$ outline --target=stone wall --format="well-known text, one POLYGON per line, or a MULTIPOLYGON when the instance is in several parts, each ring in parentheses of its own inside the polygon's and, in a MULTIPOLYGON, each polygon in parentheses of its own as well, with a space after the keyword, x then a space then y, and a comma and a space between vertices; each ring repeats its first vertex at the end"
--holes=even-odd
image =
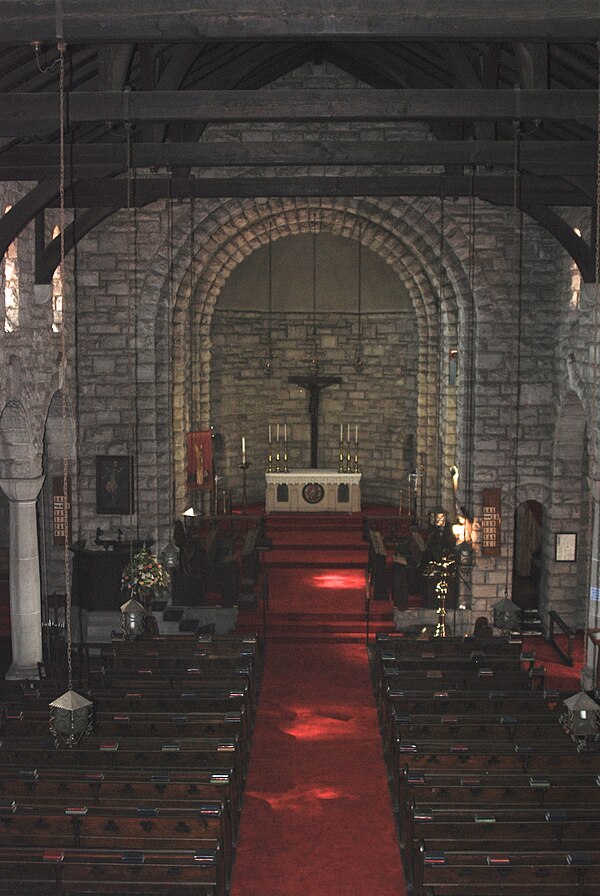
MULTIPOLYGON (((363 475, 363 501, 398 503, 401 488, 407 498, 407 478, 411 467, 403 452, 408 436, 416 433, 417 353, 415 312, 404 312, 366 315, 363 321, 365 367, 358 375, 353 366, 357 335, 356 315, 318 315, 318 354, 321 374, 341 376, 343 382, 322 391, 319 425, 319 467, 338 468, 340 424, 351 424, 352 440, 355 424, 359 424, 360 464, 363 475)), ((248 500, 264 501, 264 475, 267 457, 268 424, 287 424, 289 468, 310 468, 310 426, 306 393, 288 380, 288 375, 307 375, 310 356, 306 340, 313 323, 302 315, 273 315, 274 375, 266 378, 262 364, 268 348, 264 315, 217 310, 213 316, 211 396, 212 420, 217 438, 217 467, 223 488, 232 489, 235 503, 241 502, 240 438, 245 435, 250 466, 248 474, 248 500)))

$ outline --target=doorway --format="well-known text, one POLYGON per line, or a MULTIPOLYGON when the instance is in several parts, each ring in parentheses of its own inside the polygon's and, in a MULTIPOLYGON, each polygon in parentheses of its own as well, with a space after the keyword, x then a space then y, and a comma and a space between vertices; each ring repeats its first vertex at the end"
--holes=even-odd
POLYGON ((541 573, 542 567, 542 542, 543 508, 541 504, 534 500, 527 500, 518 506, 515 513, 512 596, 513 602, 519 606, 523 611, 539 610, 541 573))

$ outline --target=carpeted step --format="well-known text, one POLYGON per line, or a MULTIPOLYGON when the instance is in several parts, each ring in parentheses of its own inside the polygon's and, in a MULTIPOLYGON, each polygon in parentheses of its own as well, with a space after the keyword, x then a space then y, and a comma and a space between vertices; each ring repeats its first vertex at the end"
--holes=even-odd
POLYGON ((361 567, 366 568, 368 560, 368 553, 365 548, 354 550, 328 550, 298 551, 293 549, 278 549, 274 548, 265 554, 264 561, 266 567, 287 567, 291 568, 308 567, 355 568, 361 567))

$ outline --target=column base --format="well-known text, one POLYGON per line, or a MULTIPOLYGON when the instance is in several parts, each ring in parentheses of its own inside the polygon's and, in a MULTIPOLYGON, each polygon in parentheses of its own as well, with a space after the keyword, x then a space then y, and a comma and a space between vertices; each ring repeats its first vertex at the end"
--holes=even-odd
POLYGON ((39 679, 39 673, 37 664, 34 666, 20 666, 14 663, 12 663, 5 676, 5 680, 16 680, 39 679))

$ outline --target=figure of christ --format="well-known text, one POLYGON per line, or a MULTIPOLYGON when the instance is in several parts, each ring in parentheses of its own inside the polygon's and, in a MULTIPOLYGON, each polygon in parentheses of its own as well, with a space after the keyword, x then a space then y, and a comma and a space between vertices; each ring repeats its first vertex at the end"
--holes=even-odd
POLYGON ((318 373, 312 373, 307 376, 292 376, 288 377, 288 382, 295 384, 306 390, 309 395, 309 410, 311 429, 311 469, 318 469, 318 422, 320 399, 320 395, 322 390, 334 384, 341 384, 342 380, 341 377, 331 376, 319 376, 318 373))

